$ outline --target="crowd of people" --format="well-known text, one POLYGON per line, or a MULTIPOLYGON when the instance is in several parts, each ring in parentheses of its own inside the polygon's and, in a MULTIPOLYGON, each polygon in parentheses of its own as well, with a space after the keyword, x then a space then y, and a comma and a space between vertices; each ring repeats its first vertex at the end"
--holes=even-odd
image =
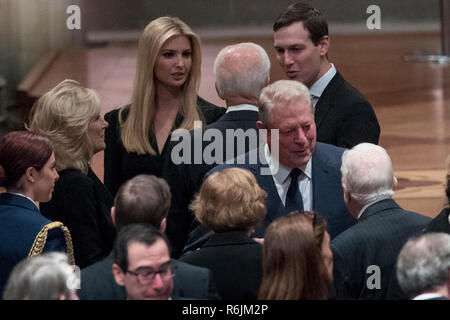
MULTIPOLYGON (((101 116, 98 93, 73 80, 64 80, 37 100, 33 107, 25 130, 7 133, 0 141, 0 215, 0 294, 3 299, 68 299, 97 300, 188 299, 233 300, 450 299, 450 210, 446 208, 434 219, 402 209, 392 198, 397 183, 388 152, 378 144, 380 127, 371 104, 342 77, 328 57, 330 42, 327 22, 321 12, 307 4, 294 3, 279 15, 273 26, 276 58, 288 78, 270 84, 270 62, 267 52, 257 43, 239 43, 222 48, 214 63, 217 93, 225 102, 226 108, 217 107, 198 96, 201 60, 200 38, 182 20, 172 17, 161 17, 150 22, 139 39, 136 73, 131 103, 101 116), (104 150, 104 185, 90 167, 93 155, 104 150)), ((450 162, 446 193, 450 204, 450 162)))

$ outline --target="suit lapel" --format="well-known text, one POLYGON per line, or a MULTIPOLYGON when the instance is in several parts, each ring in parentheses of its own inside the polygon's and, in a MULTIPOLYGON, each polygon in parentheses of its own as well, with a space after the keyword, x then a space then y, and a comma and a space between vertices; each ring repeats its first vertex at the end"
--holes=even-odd
POLYGON ((338 71, 335 75, 331 80, 323 92, 316 105, 314 114, 317 130, 318 130, 323 121, 327 116, 333 105, 334 97, 338 88, 342 85, 344 80, 338 71))

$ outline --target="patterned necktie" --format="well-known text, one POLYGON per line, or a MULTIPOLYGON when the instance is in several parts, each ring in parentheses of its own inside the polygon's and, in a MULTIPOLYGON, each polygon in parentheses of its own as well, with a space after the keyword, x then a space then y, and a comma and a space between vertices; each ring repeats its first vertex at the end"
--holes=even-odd
POLYGON ((303 172, 299 169, 297 168, 293 168, 289 175, 291 179, 290 185, 287 192, 285 205, 286 213, 296 210, 303 212, 304 210, 303 206, 303 202, 301 194, 299 190, 298 179, 299 175, 303 172))

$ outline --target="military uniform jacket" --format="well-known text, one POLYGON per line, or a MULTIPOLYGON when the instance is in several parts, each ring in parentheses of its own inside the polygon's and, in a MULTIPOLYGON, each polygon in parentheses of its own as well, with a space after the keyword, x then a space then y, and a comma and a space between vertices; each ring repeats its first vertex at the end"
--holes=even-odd
POLYGON ((4 193, 0 195, 0 294, 2 294, 10 273, 16 264, 26 258, 38 255, 44 252, 58 251, 63 252, 67 252, 70 262, 74 264, 72 245, 69 231, 59 222, 53 222, 44 217, 33 202, 22 196, 9 193, 4 193))

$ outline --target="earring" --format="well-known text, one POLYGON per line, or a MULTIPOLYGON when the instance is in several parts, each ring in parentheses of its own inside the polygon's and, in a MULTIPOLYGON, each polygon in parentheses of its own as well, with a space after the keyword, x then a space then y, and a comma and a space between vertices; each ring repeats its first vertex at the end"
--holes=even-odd
POLYGON ((32 178, 31 177, 31 182, 34 183, 34 179, 32 178))

